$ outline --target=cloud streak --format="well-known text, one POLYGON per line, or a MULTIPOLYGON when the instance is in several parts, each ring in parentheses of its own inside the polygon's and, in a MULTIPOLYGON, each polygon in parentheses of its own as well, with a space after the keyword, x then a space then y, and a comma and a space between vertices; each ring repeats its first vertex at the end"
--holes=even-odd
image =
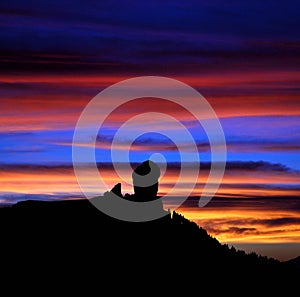
MULTIPOLYGON (((216 196, 222 196, 234 198, 239 197, 250 197, 276 196, 280 197, 296 195, 300 195, 300 187, 299 189, 300 173, 279 164, 272 164, 261 162, 228 162, 222 184, 216 196)), ((32 193, 36 194, 43 193, 81 193, 71 164, 44 165, 16 164, 1 164, 0 171, 1 191, 8 192, 32 193)), ((165 175, 161 177, 159 194, 163 195, 169 192, 177 182, 178 184, 178 196, 183 195, 192 187, 191 182, 191 175, 184 176, 182 180, 178 181, 180 167, 180 163, 169 163, 165 175)), ((108 187, 103 189, 102 193, 95 192, 94 195, 100 195, 111 188, 117 183, 121 181, 123 185, 123 189, 124 193, 132 193, 132 186, 121 180, 119 176, 112 167, 112 163, 99 163, 98 168, 101 175, 108 187)), ((193 191, 193 195, 200 196, 204 186, 206 184, 210 168, 210 163, 203 163, 199 173, 197 185, 193 191)), ((120 164, 121 174, 131 181, 131 172, 127 171, 126 167, 120 164)), ((96 185, 99 177, 90 176, 90 180, 95 180, 96 185)), ((132 169, 138 164, 132 163, 132 169)), ((195 165, 190 163, 191 167, 195 165)), ((89 164, 86 164, 88 170, 89 164)))
MULTIPOLYGON (((299 213, 300 207, 300 201, 299 197, 260 197, 243 199, 235 198, 213 198, 206 208, 198 209, 196 201, 187 202, 179 209, 185 216, 197 222, 198 225, 206 229, 223 243, 228 243, 239 246, 247 246, 247 249, 255 250, 257 244, 268 244, 262 253, 269 254, 274 244, 277 245, 284 242, 294 243, 298 243, 300 238, 300 217, 299 213)), ((285 257, 282 253, 278 252, 277 257, 285 257)))

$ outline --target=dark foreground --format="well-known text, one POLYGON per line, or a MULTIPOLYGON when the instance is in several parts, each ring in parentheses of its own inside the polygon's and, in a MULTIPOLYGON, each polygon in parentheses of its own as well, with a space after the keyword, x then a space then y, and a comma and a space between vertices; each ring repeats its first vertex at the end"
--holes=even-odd
POLYGON ((54 273, 62 272, 66 274, 75 273, 85 275, 98 275, 100 280, 103 274, 122 279, 128 277, 134 281, 149 274, 155 279, 167 283, 169 278, 180 282, 189 280, 195 285, 205 279, 209 279, 217 281, 226 280, 243 282, 268 284, 272 287, 284 284, 293 284, 292 279, 300 274, 297 267, 269 258, 260 256, 254 253, 249 254, 221 244, 204 230, 175 212, 158 220, 140 223, 127 222, 114 219, 102 213, 86 200, 50 202, 32 201, 21 202, 13 206, 0 209, 0 222, 2 227, 1 242, 1 250, 2 260, 15 261, 23 267, 34 267, 35 272, 43 271, 45 267, 52 267, 48 270, 54 269, 54 273))

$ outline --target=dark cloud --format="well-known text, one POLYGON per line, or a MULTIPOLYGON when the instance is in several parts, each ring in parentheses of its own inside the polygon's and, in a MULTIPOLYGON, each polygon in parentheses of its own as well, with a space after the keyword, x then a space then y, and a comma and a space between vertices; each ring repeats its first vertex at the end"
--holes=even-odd
MULTIPOLYGON (((290 212, 293 214, 298 213, 300 214, 300 196, 289 196, 287 191, 286 195, 278 196, 269 195, 266 197, 261 196, 259 197, 252 196, 240 198, 241 195, 232 193, 228 198, 228 193, 222 197, 220 192, 218 196, 213 198, 205 207, 206 211, 208 209, 212 211, 223 209, 223 211, 230 211, 234 210, 239 211, 241 210, 250 212, 254 210, 261 211, 267 210, 290 212)), ((256 218, 238 219, 234 219, 218 219, 213 221, 213 224, 220 225, 227 223, 233 226, 238 226, 258 223, 262 220, 261 224, 266 224, 264 225, 272 224, 272 220, 270 221, 256 218)), ((180 208, 184 211, 188 209, 191 211, 198 209, 199 213, 199 218, 201 218, 201 208, 199 211, 199 197, 188 197, 180 208)), ((171 204, 176 204, 179 200, 175 197, 165 202, 171 204)), ((200 222, 207 221, 199 219, 200 222)))
POLYGON ((254 162, 254 161, 245 162, 239 161, 234 161, 232 162, 227 162, 226 165, 226 169, 233 170, 240 170, 259 171, 276 171, 283 172, 290 171, 291 169, 284 165, 279 163, 271 163, 263 161, 254 162))
POLYGON ((258 223, 261 224, 268 226, 280 226, 291 225, 295 224, 296 225, 300 225, 300 217, 283 217, 281 218, 273 219, 269 220, 265 219, 263 220, 259 220, 258 223))
MULTIPOLYGON (((226 164, 226 170, 243 170, 256 172, 267 171, 287 172, 291 172, 294 171, 290 168, 282 164, 278 163, 273 163, 262 161, 227 161, 226 164)), ((208 162, 201 162, 200 167, 201 165, 201 169, 210 169, 212 163, 208 162)), ((181 163, 177 162, 173 162, 175 163, 170 163, 170 167, 179 168, 181 163)), ((195 166, 191 162, 190 166, 195 166)))
POLYGON ((257 229, 255 228, 238 227, 237 227, 230 227, 230 229, 229 227, 227 231, 226 229, 226 232, 238 234, 246 234, 244 233, 248 234, 255 233, 257 232, 257 229))
POLYGON ((73 170, 73 168, 72 164, 59 164, 43 165, 23 164, 2 164, 4 163, 0 164, 0 172, 25 172, 23 173, 29 172, 58 171, 73 170))
MULTIPOLYGON (((273 227, 286 227, 292 225, 300 226, 300 215, 295 215, 293 216, 276 218, 264 219, 254 219, 250 218, 242 219, 234 219, 229 217, 225 219, 215 219, 213 223, 204 219, 200 219, 197 221, 201 224, 208 225, 206 226, 215 233, 218 232, 232 232, 236 233, 253 232, 263 232, 258 230, 273 227), (226 231, 224 226, 227 226, 226 231), (250 227, 248 226, 256 226, 254 227, 250 227)), ((270 205, 277 202, 273 202, 271 197, 269 200, 269 207, 270 205)), ((281 202, 287 204, 284 198, 281 198, 281 202)), ((248 199, 248 203, 249 205, 254 202, 248 199)), ((262 206, 257 203, 257 210, 262 206)), ((287 206, 286 208, 282 208, 282 210, 290 210, 287 206)), ((264 209, 267 209, 267 205, 264 205, 264 209)), ((298 199, 298 203, 300 206, 300 199, 298 199)), ((254 208, 250 207, 249 206, 249 210, 254 208)), ((241 208, 242 210, 242 204, 240 204, 241 208)))
MULTIPOLYGON (((267 140, 255 139, 245 139, 245 137, 240 137, 240 140, 231 140, 229 136, 226 142, 226 146, 229 152, 251 152, 284 151, 300 151, 300 144, 296 138, 296 143, 293 137, 284 140, 272 139, 267 140)), ((133 147, 143 149, 143 145, 147 149, 161 150, 168 151, 177 151, 178 148, 174 142, 167 138, 160 137, 154 136, 156 137, 143 137, 136 139, 133 143, 133 147)), ((199 152, 210 152, 211 147, 208 141, 196 141, 196 145, 199 152)), ((109 135, 102 135, 97 137, 97 141, 99 145, 104 144, 111 144, 113 140, 113 134, 109 135)), ((263 166, 268 167, 269 166, 265 161, 264 164, 258 162, 254 164, 249 163, 248 169, 256 169, 255 167, 259 166, 262 169, 263 166)), ((277 170, 282 169, 280 170, 285 170, 286 168, 279 164, 274 164, 271 166, 277 166, 277 170)), ((190 150, 190 145, 182 143, 181 146, 183 149, 190 150)), ((195 124, 189 123, 192 125, 197 125, 195 124)), ((124 143, 127 141, 124 139, 124 143)), ((199 122, 197 124, 199 127, 199 122)))
POLYGON ((10 154, 21 153, 19 154, 33 153, 37 153, 46 152, 47 150, 45 148, 41 147, 31 147, 29 148, 20 146, 18 147, 9 147, 1 148, 0 155, 6 154, 5 155, 9 153, 10 154))
MULTIPOLYGON (((250 217, 245 219, 234 219, 231 217, 219 219, 215 218, 213 221, 210 219, 198 219, 197 222, 200 226, 202 226, 209 232, 214 235, 227 234, 231 236, 235 236, 242 235, 244 236, 249 235, 259 236, 264 235, 276 235, 281 234, 284 239, 284 233, 290 230, 300 230, 300 216, 294 215, 295 216, 266 219, 251 219, 250 217)), ((288 209, 283 208, 278 210, 279 211, 288 211, 288 209)), ((240 208, 241 212, 244 208, 240 208)), ((300 204, 300 200, 298 203, 300 204)))
POLYGON ((14 204, 20 201, 30 200, 45 201, 63 200, 72 199, 77 199, 84 198, 84 196, 77 194, 71 195, 73 194, 64 194, 60 193, 54 194, 31 194, 11 193, 0 193, 0 204, 14 204))
MULTIPOLYGON (((226 164, 226 170, 240 170, 259 171, 257 172, 266 171, 291 172, 294 171, 286 166, 278 163, 277 164, 261 161, 257 162, 251 161, 246 162, 240 161, 228 161, 226 164)), ((38 170, 45 169, 50 170, 48 169, 68 168, 72 168, 73 165, 69 163, 67 164, 50 164, 44 165, 22 164, 10 164, 0 163, 0 170, 38 170)), ((181 169, 181 163, 179 162, 168 162, 168 169, 181 169)), ((211 168, 211 162, 201 162, 200 166, 202 170, 207 170, 211 168)), ((108 162, 100 162, 98 166, 109 168, 113 168, 112 163, 108 162)), ((187 163, 184 165, 192 167, 196 165, 192 162, 191 163, 187 163)), ((138 165, 138 162, 133 162, 132 165, 138 165)), ((232 184, 233 188, 236 185, 232 184)), ((295 171, 296 173, 299 171, 295 171)), ((247 186, 247 184, 244 185, 247 186)))
POLYGON ((215 67, 219 64, 255 65, 262 64, 277 65, 283 61, 291 66, 295 66, 295 60, 299 61, 299 30, 300 22, 298 16, 299 2, 290 1, 288 6, 281 2, 264 2, 256 0, 249 2, 227 2, 215 1, 207 3, 196 1, 155 1, 150 3, 145 1, 116 2, 90 1, 83 2, 63 0, 57 6, 51 1, 4 2, 0 4, 2 32, 0 39, 1 65, 2 70, 26 69, 67 71, 80 70, 125 71, 130 68, 132 72, 143 70, 152 71, 162 71, 167 66, 174 71, 174 64, 179 71, 189 63, 188 69, 209 65, 215 67), (107 67, 106 63, 112 63, 107 67))

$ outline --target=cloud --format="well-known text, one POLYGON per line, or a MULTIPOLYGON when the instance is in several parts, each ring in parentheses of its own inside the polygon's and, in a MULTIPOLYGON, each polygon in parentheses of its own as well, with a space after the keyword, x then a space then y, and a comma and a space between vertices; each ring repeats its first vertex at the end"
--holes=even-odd
POLYGON ((38 153, 44 152, 48 151, 44 148, 39 146, 34 146, 29 148, 25 146, 18 146, 18 147, 11 148, 13 147, 7 147, 1 148, 0 155, 5 154, 12 154, 19 153, 17 154, 38 153))
MULTIPOLYGON (((291 91, 287 94, 287 89, 299 84, 298 74, 294 71, 278 71, 257 73, 257 71, 233 73, 225 76, 218 73, 203 75, 188 75, 184 77, 174 77, 197 88, 201 94, 204 87, 206 98, 212 106, 220 118, 225 130, 230 136, 232 131, 240 131, 241 122, 249 123, 244 132, 250 131, 252 135, 257 135, 257 132, 262 133, 262 124, 268 132, 277 128, 281 135, 283 130, 297 124, 300 109, 298 91, 291 91), (277 86, 281 93, 274 89, 273 85, 277 86), (264 109, 260 108, 263 99, 264 109), (275 114, 287 117, 274 117, 275 114), (278 100, 278 96, 282 96, 283 100, 278 100)), ((0 96, 2 113, 0 123, 1 131, 68 129, 74 128, 81 112, 91 99, 105 87, 129 77, 128 75, 102 75, 89 73, 77 75, 71 74, 58 74, 44 73, 40 75, 34 74, 20 75, 0 74, 0 79, 5 86, 0 96)), ((190 113, 175 104, 157 99, 146 98, 141 101, 129 103, 116 109, 109 117, 106 122, 108 127, 118 127, 124 122, 135 115, 147 112, 161 112, 172 116, 185 124, 188 128, 197 127, 197 122, 190 113)), ((269 148, 275 150, 279 149, 276 141, 273 146, 263 147, 264 143, 260 143, 260 149, 264 150, 269 148)), ((166 128, 166 123, 157 123, 153 128, 166 128)), ((229 138, 229 144, 233 149, 237 149, 234 142, 229 138)), ((195 110, 199 109, 199 104, 195 102, 195 110)), ((286 149, 293 149, 291 142, 286 149)), ((102 104, 111 104, 111 102, 105 102, 102 104)), ((289 130, 289 134, 294 130, 289 130)))
POLYGON ((279 163, 276 164, 262 161, 255 162, 253 161, 244 162, 240 161, 233 161, 231 162, 227 162, 226 165, 226 169, 233 170, 239 170, 258 171, 273 171, 286 172, 292 170, 286 166, 279 163))
MULTIPOLYGON (((253 219, 249 218, 245 220, 228 220, 227 219, 226 224, 235 225, 250 225, 270 227, 279 227, 293 225, 299 225, 300 227, 300 215, 295 217, 294 216, 265 219, 253 219)), ((277 202, 275 201, 269 201, 270 204, 274 204, 277 202)), ((298 202, 300 205, 300 201, 298 198, 298 202)))
POLYGON ((73 170, 73 168, 72 164, 57 164, 45 165, 25 164, 2 164, 4 163, 0 164, 0 172, 35 172, 37 173, 43 171, 59 171, 64 170, 62 171, 69 170, 73 170))
POLYGON ((296 13, 300 6, 294 1, 287 6, 280 4, 273 5, 252 1, 246 4, 217 2, 205 3, 194 1, 187 3, 163 1, 151 3, 133 1, 129 7, 127 3, 106 3, 93 1, 91 5, 87 4, 83 10, 80 2, 69 4, 69 1, 60 1, 58 6, 46 1, 37 5, 25 5, 19 1, 12 3, 0 3, 3 32, 0 41, 2 71, 15 69, 47 71, 95 71, 121 73, 130 70, 136 73, 163 72, 179 72, 191 70, 199 73, 199 66, 203 69, 227 69, 228 65, 259 67, 267 64, 269 68, 278 65, 296 65, 292 63, 299 60, 299 53, 296 36, 299 23, 296 13))
POLYGON ((207 206, 201 209, 197 209, 198 205, 195 197, 191 203, 185 203, 179 210, 183 215, 196 221, 198 225, 204 228, 217 237, 222 242, 267 243, 290 242, 299 242, 300 234, 300 196, 290 197, 286 196, 280 197, 264 197, 242 198, 213 198, 207 206))
POLYGON ((7 193, 0 192, 0 204, 14 204, 21 201, 31 200, 44 201, 66 200, 73 199, 81 199, 85 197, 83 195, 75 194, 58 193, 54 194, 26 194, 9 192, 7 193))
POLYGON ((259 220, 257 223, 268 226, 278 226, 295 225, 300 225, 300 217, 280 217, 282 218, 278 218, 270 220, 259 220))
MULTIPOLYGON (((262 161, 256 162, 251 161, 247 162, 239 161, 228 161, 226 164, 226 170, 238 170, 259 171, 257 172, 266 171, 289 172, 294 172, 293 170, 284 165, 278 163, 276 164, 262 161)), ((72 163, 66 164, 51 164, 47 165, 25 164, 6 164, 0 163, 0 170, 22 170, 26 171, 27 170, 31 171, 36 170, 47 170, 54 169, 52 170, 61 169, 72 169, 73 167, 72 163)), ((168 162, 168 169, 180 169, 182 163, 178 162, 168 162)), ((113 164, 110 162, 99 162, 98 167, 113 168, 113 164)), ((211 167, 211 162, 201 162, 201 170, 209 170, 211 167)), ((187 166, 194 167, 195 165, 193 162, 184 164, 187 166)), ((139 164, 138 162, 131 162, 132 166, 135 166, 139 164)), ((296 173, 299 171, 294 171, 296 173)))
MULTIPOLYGON (((257 229, 255 228, 251 228, 241 227, 243 228, 237 227, 231 227, 227 229, 226 232, 233 233, 238 235, 241 234, 246 234, 244 233, 248 234, 255 233, 257 232, 257 229)), ((216 233, 216 229, 215 232, 213 233, 216 233)))
MULTIPOLYGON (((300 174, 298 172, 277 164, 266 164, 259 162, 252 164, 252 162, 244 162, 244 167, 238 162, 229 162, 222 182, 215 197, 228 197, 236 199, 243 197, 249 199, 256 197, 267 197, 271 199, 275 197, 284 197, 300 195, 300 190, 299 186, 300 174)), ((59 188, 61 192, 74 192, 80 191, 76 178, 72 164, 68 163, 64 164, 39 165, 19 164, 0 164, 0 178, 3 190, 10 191, 18 189, 21 192, 56 192, 59 188), (57 183, 58 179, 60 182, 59 186, 57 183)), ((178 180, 181 164, 176 162, 168 162, 166 172, 161 178, 159 188, 160 196, 170 192, 177 182, 177 191, 175 195, 181 196, 193 189, 192 195, 199 197, 201 195, 210 171, 210 163, 206 162, 201 163, 201 164, 196 186, 190 183, 193 179, 188 168, 196 166, 193 162, 185 164, 187 169, 186 173, 180 181, 178 180)), ((118 163, 118 173, 116 172, 111 163, 108 162, 98 163, 99 171, 104 181, 110 188, 120 181, 124 187, 124 192, 132 192, 132 188, 130 184, 121 179, 119 175, 131 179, 132 170, 128 171, 125 163, 118 163)), ((90 180, 98 184, 99 176, 89 176, 90 180)), ((132 162, 130 165, 133 170, 139 163, 132 162)), ((260 200, 260 203, 268 204, 272 200, 260 200)), ((90 164, 83 164, 89 173, 90 164)), ((230 207, 237 207, 234 202, 232 202, 230 207)), ((101 194, 101 189, 97 189, 97 193, 101 194)), ((103 193, 108 189, 103 188, 103 193)), ((224 203, 219 201, 217 205, 224 203)), ((242 200, 238 200, 238 204, 242 200)))
MULTIPOLYGON (((210 203, 200 210, 198 205, 199 197, 194 196, 188 198, 180 208, 180 211, 186 212, 189 217, 191 213, 196 215, 195 219, 196 219, 201 223, 208 223, 209 221, 206 215, 213 214, 214 218, 211 222, 211 227, 215 225, 218 226, 226 225, 235 226, 244 226, 248 227, 252 225, 271 226, 273 219, 276 225, 277 219, 279 219, 278 223, 297 223, 298 218, 300 218, 300 195, 289 195, 287 191, 283 196, 274 196, 270 195, 246 197, 239 197, 240 194, 234 195, 234 191, 231 191, 230 195, 226 196, 217 196, 212 199, 210 203), (222 213, 218 211, 222 209, 222 213), (261 213, 265 210, 265 214, 261 213), (227 212, 228 218, 226 215, 227 212)), ((166 202, 171 205, 176 204, 178 197, 173 197, 166 202)))

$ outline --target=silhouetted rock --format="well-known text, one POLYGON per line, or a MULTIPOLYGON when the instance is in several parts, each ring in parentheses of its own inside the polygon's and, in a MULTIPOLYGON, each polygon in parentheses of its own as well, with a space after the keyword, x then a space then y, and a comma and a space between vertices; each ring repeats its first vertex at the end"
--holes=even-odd
POLYGON ((158 191, 158 180, 160 176, 160 168, 153 161, 147 160, 141 164, 133 171, 132 176, 134 194, 131 195, 127 193, 123 196, 120 183, 116 184, 112 189, 104 194, 105 200, 102 199, 94 200, 96 206, 109 211, 114 210, 118 213, 118 217, 122 217, 126 218, 134 216, 136 221, 150 220, 165 216, 170 214, 169 210, 167 211, 164 209, 162 201, 157 195, 158 191), (130 204, 118 200, 116 196, 123 198, 128 201, 135 202, 139 202, 130 204), (121 208, 122 213, 120 214, 119 208, 121 208))
POLYGON ((151 160, 145 161, 135 169, 132 175, 133 184, 134 186, 134 190, 136 201, 151 201, 157 199, 158 185, 158 180, 160 176, 160 170, 158 166, 151 160))
POLYGON ((121 183, 116 184, 112 189, 111 192, 118 196, 122 198, 123 196, 121 192, 121 183))

